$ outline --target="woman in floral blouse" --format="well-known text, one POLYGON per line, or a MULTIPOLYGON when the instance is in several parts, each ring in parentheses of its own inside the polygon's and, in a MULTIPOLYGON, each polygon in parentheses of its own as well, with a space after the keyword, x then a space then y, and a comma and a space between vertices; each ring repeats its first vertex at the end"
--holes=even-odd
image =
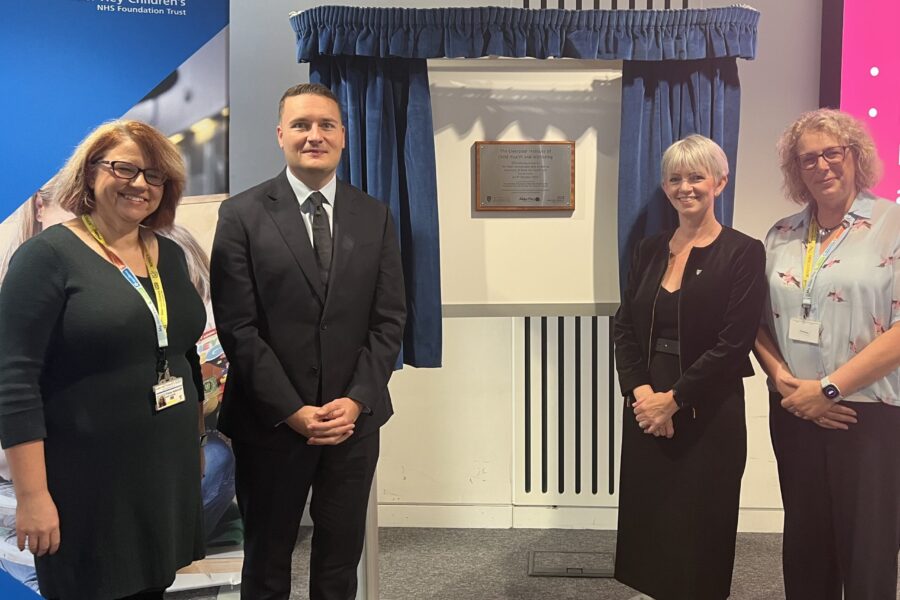
POLYGON ((868 190, 878 181, 880 166, 873 141, 858 120, 839 111, 824 109, 802 115, 782 136, 779 147, 785 189, 789 198, 805 206, 800 212, 777 222, 766 236, 767 272, 770 300, 756 344, 757 356, 769 377, 771 430, 785 511, 783 563, 787 599, 841 600, 876 599, 897 597, 897 559, 900 546, 900 325, 900 206, 873 196, 868 190))

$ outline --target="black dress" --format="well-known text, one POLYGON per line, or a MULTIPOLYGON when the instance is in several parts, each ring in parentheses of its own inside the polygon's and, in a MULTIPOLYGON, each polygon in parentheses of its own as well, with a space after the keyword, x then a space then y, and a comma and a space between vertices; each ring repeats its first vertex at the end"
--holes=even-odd
POLYGON ((658 391, 672 390, 682 407, 674 416, 675 434, 672 440, 642 434, 629 407, 624 414, 616 578, 660 600, 676 599, 697 600, 726 598, 730 592, 740 487, 746 456, 746 433, 743 404, 743 378, 754 373, 748 356, 756 336, 766 292, 765 253, 762 243, 726 226, 716 239, 708 245, 689 250, 677 298, 666 298, 660 287, 669 262, 669 244, 675 231, 667 231, 642 239, 637 245, 614 325, 615 364, 621 390, 627 401, 638 386, 651 385, 658 391), (654 337, 661 335, 656 315, 667 321, 668 334, 678 334, 680 353, 675 370, 671 358, 656 356, 654 337))
MULTIPOLYGON (((615 575, 618 580, 658 600, 720 600, 728 597, 731 583, 741 478, 746 456, 743 391, 736 389, 712 410, 701 411, 696 416, 690 406, 678 411, 673 418, 675 436, 670 439, 645 434, 638 425, 629 403, 624 412, 617 542, 615 575)), ((661 287, 655 306, 653 348, 658 337, 678 341, 678 291, 671 293, 661 287)), ((648 362, 652 388, 658 391, 669 390, 681 375, 678 355, 653 351, 648 362)))
POLYGON ((159 412, 154 411, 152 387, 156 382, 156 339, 152 316, 140 297, 119 272, 64 226, 54 226, 24 244, 13 258, 0 294, 0 442, 6 447, 43 437, 49 490, 59 512, 61 540, 58 553, 35 559, 41 593, 48 598, 105 600, 127 596, 148 589, 163 589, 173 582, 175 570, 203 556, 202 512, 199 463, 198 408, 202 387, 195 345, 205 326, 205 309, 189 278, 184 254, 175 243, 159 236, 159 268, 168 308, 169 363, 172 375, 183 377, 186 401, 159 412))

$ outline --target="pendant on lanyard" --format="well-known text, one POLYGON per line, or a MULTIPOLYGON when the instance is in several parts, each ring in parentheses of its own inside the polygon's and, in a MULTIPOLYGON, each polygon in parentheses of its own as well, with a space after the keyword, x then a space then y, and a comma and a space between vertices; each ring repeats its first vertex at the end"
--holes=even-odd
POLYGON ((82 215, 81 220, 93 238, 99 243, 110 260, 119 270, 122 275, 141 297, 153 317, 157 336, 157 358, 156 362, 157 384, 153 386, 155 410, 159 411, 183 402, 185 398, 182 378, 171 376, 166 356, 168 344, 167 330, 168 318, 166 300, 160 275, 142 238, 137 236, 156 300, 156 306, 133 272, 109 246, 97 228, 90 215, 82 215))

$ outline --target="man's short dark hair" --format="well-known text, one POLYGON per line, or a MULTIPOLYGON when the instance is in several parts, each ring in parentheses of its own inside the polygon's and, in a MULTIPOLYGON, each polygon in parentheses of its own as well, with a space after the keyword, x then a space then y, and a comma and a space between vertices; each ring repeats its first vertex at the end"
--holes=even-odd
POLYGON ((289 97, 310 94, 324 97, 329 99, 335 103, 340 110, 340 103, 332 91, 327 87, 321 84, 315 83, 302 83, 293 86, 287 89, 282 96, 279 102, 278 112, 279 122, 282 116, 285 99, 289 97))

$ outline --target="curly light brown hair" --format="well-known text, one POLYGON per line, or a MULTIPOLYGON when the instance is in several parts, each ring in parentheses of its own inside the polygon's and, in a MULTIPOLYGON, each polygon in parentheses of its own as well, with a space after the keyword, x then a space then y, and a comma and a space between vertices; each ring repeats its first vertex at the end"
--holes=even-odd
POLYGON ((101 160, 108 151, 127 140, 134 142, 141 150, 149 164, 164 173, 167 177, 159 207, 143 221, 142 225, 154 230, 171 225, 174 221, 177 206, 181 199, 186 179, 184 162, 176 147, 167 137, 151 126, 136 120, 117 120, 102 124, 90 133, 77 147, 57 177, 55 191, 57 202, 63 208, 76 215, 90 214, 94 208, 94 197, 91 185, 96 161, 101 160))
POLYGON ((825 133, 833 137, 851 150, 850 154, 855 162, 855 183, 857 192, 870 189, 879 181, 883 169, 874 143, 864 124, 853 116, 835 109, 820 109, 803 114, 784 131, 777 145, 780 161, 780 167, 784 178, 783 188, 787 197, 798 204, 807 204, 812 198, 801 177, 801 170, 798 162, 797 147, 801 136, 809 132, 825 133))

